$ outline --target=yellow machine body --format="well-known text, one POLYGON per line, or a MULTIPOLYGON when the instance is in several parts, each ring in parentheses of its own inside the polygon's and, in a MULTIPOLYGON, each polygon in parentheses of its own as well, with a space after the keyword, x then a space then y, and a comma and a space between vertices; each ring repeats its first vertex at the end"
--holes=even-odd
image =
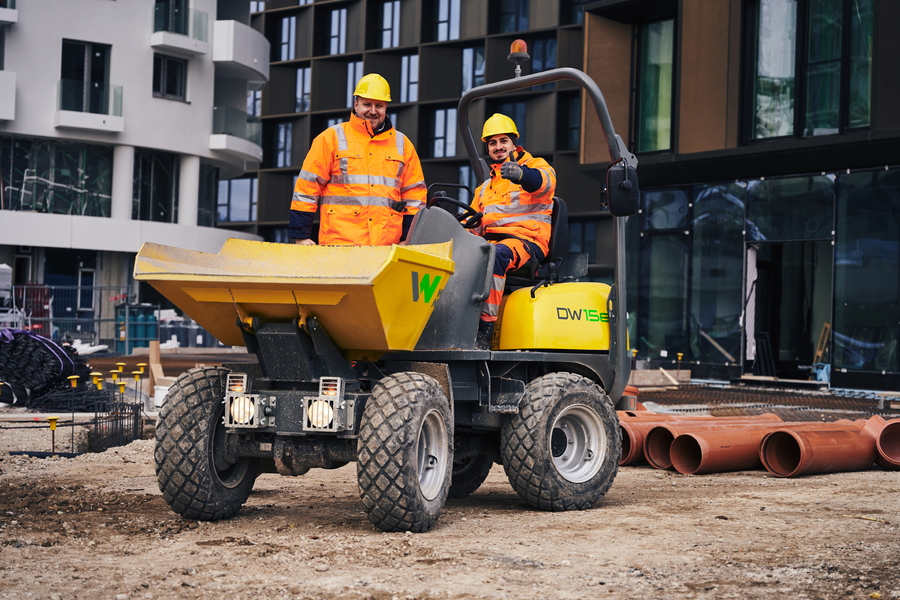
POLYGON ((539 288, 532 299, 530 287, 516 290, 504 298, 495 330, 494 350, 609 350, 610 336, 608 300, 611 287, 605 283, 570 282, 539 288))
POLYGON ((136 259, 134 274, 136 280, 146 281, 225 345, 245 345, 235 319, 250 325, 254 316, 270 322, 316 317, 340 349, 350 353, 374 353, 395 350, 413 350, 454 267, 451 242, 416 246, 314 246, 258 242, 231 238, 216 255, 145 242, 136 259))

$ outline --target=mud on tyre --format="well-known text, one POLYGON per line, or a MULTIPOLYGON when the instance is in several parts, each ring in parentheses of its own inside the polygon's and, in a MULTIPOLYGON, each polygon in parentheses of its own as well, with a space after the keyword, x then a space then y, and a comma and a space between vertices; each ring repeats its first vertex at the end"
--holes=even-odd
POLYGON ((357 469, 360 496, 370 521, 381 530, 422 532, 430 530, 435 524, 446 501, 450 485, 453 458, 452 445, 453 430, 448 400, 442 388, 434 378, 417 373, 400 373, 383 378, 374 388, 365 408, 360 429, 357 469))
POLYGON ((539 509, 556 511, 586 509, 596 505, 609 489, 617 473, 621 447, 621 435, 617 417, 611 401, 601 388, 585 377, 569 373, 551 373, 528 383, 517 414, 506 420, 501 432, 501 450, 505 472, 513 488, 530 505, 539 509))
POLYGON ((240 458, 235 462, 230 461, 225 452, 225 428, 223 422, 225 381, 228 370, 220 367, 193 368, 180 376, 168 392, 157 421, 155 459, 158 484, 164 499, 173 511, 186 518, 204 520, 218 520, 233 516, 247 499, 258 473, 258 459, 240 458))

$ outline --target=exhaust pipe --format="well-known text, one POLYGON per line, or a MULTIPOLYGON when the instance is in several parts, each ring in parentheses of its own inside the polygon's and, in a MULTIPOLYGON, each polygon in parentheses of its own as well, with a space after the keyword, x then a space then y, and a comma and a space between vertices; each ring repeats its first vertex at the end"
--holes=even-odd
POLYGON ((836 429, 824 430, 798 431, 782 429, 768 433, 762 440, 759 450, 760 458, 763 465, 770 473, 779 477, 792 477, 809 474, 856 471, 869 469, 876 461, 878 457, 876 442, 886 423, 882 417, 872 416, 861 429, 856 423, 836 429))
POLYGON ((811 422, 787 423, 769 426, 759 425, 710 431, 702 429, 683 431, 672 440, 669 452, 672 465, 678 473, 696 475, 723 472, 751 470, 761 468, 759 447, 764 435, 779 429, 789 429, 796 430, 833 428, 842 425, 852 425, 853 421, 841 420, 827 423, 811 422))
POLYGON ((781 422, 780 418, 770 413, 762 415, 745 417, 691 417, 667 415, 655 415, 663 418, 659 421, 650 416, 634 418, 624 417, 620 413, 620 426, 622 434, 622 450, 619 465, 624 466, 641 462, 645 460, 645 439, 649 432, 662 424, 677 426, 686 426, 693 425, 701 427, 705 425, 716 427, 731 423, 757 423, 761 421, 776 421, 781 422))
POLYGON ((900 419, 894 419, 887 422, 876 441, 876 445, 879 455, 877 462, 881 466, 887 470, 900 470, 900 419))
POLYGON ((671 455, 671 446, 675 438, 680 434, 693 431, 726 430, 730 433, 735 431, 758 426, 765 422, 777 421, 777 426, 771 426, 769 430, 781 427, 783 423, 777 415, 770 413, 765 413, 757 416, 716 418, 712 421, 697 422, 683 421, 658 424, 649 430, 645 435, 643 451, 646 460, 654 467, 658 469, 667 469, 673 466, 671 455))

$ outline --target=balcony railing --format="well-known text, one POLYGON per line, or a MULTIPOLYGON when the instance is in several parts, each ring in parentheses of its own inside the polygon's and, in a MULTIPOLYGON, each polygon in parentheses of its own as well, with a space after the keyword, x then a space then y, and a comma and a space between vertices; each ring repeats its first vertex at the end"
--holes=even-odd
POLYGON ((261 147, 262 130, 260 118, 248 115, 244 110, 226 106, 213 107, 213 114, 212 135, 219 135, 224 134, 241 138, 261 147))
POLYGON ((64 111, 90 113, 122 117, 122 106, 123 86, 92 86, 86 92, 84 80, 61 79, 58 83, 58 97, 57 110, 64 111))
POLYGON ((153 32, 167 32, 187 36, 202 42, 208 42, 208 13, 192 9, 171 15, 160 9, 163 5, 157 4, 154 9, 154 24, 153 32))

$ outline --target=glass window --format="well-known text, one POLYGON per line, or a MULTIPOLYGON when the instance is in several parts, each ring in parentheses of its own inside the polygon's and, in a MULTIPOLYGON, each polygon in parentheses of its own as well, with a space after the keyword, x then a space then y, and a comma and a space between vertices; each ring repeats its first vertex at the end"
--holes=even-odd
POLYGON ((186 35, 188 34, 188 19, 187 0, 155 0, 154 9, 154 32, 163 31, 186 35))
POLYGON ((363 75, 363 62, 361 61, 352 62, 347 64, 347 107, 353 107, 353 93, 356 87, 356 84, 363 75))
POLYGON ((433 35, 435 41, 442 41, 459 39, 459 28, 460 0, 434 0, 434 22, 433 35))
POLYGON ((279 46, 280 53, 279 60, 282 61, 293 60, 296 56, 296 16, 286 17, 281 19, 281 28, 279 46))
POLYGON ((343 118, 331 118, 327 120, 327 127, 331 127, 335 125, 339 124, 343 122, 343 118))
MULTIPOLYGON (((535 40, 532 45, 532 56, 531 65, 532 73, 536 73, 556 68, 557 64, 557 40, 553 38, 535 40)), ((539 86, 535 86, 531 89, 550 89, 554 87, 555 83, 550 83, 539 86)))
POLYGON ((522 141, 526 136, 526 113, 525 102, 506 102, 499 104, 496 112, 510 117, 515 123, 519 133, 519 138, 516 143, 523 146, 522 141))
MULTIPOLYGON (((466 186, 474 192, 474 191, 478 184, 475 180, 475 174, 470 165, 461 165, 459 169, 458 183, 466 186)), ((470 203, 472 198, 467 189, 459 189, 458 192, 459 196, 459 200, 466 203, 470 203)))
POLYGON ((132 219, 136 220, 172 223, 177 222, 178 187, 180 160, 178 156, 168 153, 139 150, 135 152, 132 219))
POLYGON ((201 163, 198 202, 198 208, 197 223, 199 226, 214 227, 216 223, 217 201, 216 193, 217 189, 218 168, 206 163, 201 163))
POLYGON ((571 150, 578 149, 580 142, 580 128, 581 106, 581 100, 580 96, 566 98, 566 135, 564 148, 571 150))
POLYGON ((431 149, 431 157, 435 158, 452 157, 456 155, 456 108, 438 109, 432 113, 431 124, 429 135, 429 146, 431 149))
POLYGON ((743 228, 745 187, 739 183, 694 186, 691 226, 690 351, 685 353, 687 359, 720 364, 739 362, 741 355, 741 304, 743 269, 743 228))
POLYGON ((311 69, 310 67, 297 68, 296 76, 295 112, 307 112, 310 108, 311 69))
POLYGON ((100 114, 109 114, 109 85, 108 80, 110 45, 76 42, 63 39, 62 50, 60 92, 60 110, 86 112, 100 114))
POLYGON ((584 6, 594 0, 564 0, 563 3, 564 9, 562 22, 565 24, 582 24, 584 20, 584 6))
POLYGON ((593 264, 597 263, 597 224, 596 220, 587 220, 581 221, 575 220, 569 222, 569 253, 588 253, 588 263, 593 264))
POLYGON ((839 133, 839 121, 842 21, 842 0, 820 0, 809 5, 809 36, 805 68, 806 76, 806 102, 804 136, 821 135, 839 133))
POLYGON ((336 9, 331 11, 330 22, 329 51, 331 55, 346 53, 347 8, 341 9, 336 9))
POLYGON ((664 21, 642 24, 639 28, 639 37, 638 98, 635 148, 638 153, 671 149, 671 124, 673 92, 674 19, 664 21))
POLYGON ((795 240, 821 238, 831 238, 834 210, 834 176, 830 175, 756 180, 748 182, 747 199, 747 239, 755 241, 795 240))
POLYGON ((753 104, 754 108, 753 135, 755 139, 793 135, 795 86, 795 58, 797 31, 796 21, 797 13, 797 0, 761 0, 758 7, 756 61, 753 85, 753 104))
MULTIPOLYGON (((250 13, 263 12, 265 9, 265 0, 251 0, 250 5, 250 13)), ((302 5, 302 0, 301 3, 302 5)))
POLYGON ((841 174, 836 181, 837 227, 835 239, 835 285, 833 343, 833 368, 838 369, 898 372, 898 322, 900 318, 900 298, 897 293, 900 273, 900 170, 878 171, 841 174))
POLYGON ((160 54, 154 54, 153 90, 153 96, 174 100, 185 100, 187 61, 160 54))
POLYGON ((292 165, 291 147, 292 145, 292 123, 277 123, 274 153, 274 164, 275 168, 288 167, 292 165))
POLYGON ((410 55, 408 56, 403 56, 401 60, 401 79, 400 102, 417 102, 418 75, 419 73, 418 62, 418 55, 410 55))
POLYGON ((529 10, 529 0, 500 0, 500 32, 510 32, 523 31, 528 29, 529 10))
POLYGON ((261 116, 261 108, 262 90, 252 90, 248 92, 247 103, 247 115, 258 117, 261 116))
POLYGON ((463 61, 462 72, 462 86, 461 95, 474 87, 480 86, 484 84, 485 67, 484 58, 484 47, 475 47, 473 48, 464 48, 462 56, 463 61))
POLYGON ((400 0, 390 0, 385 2, 381 6, 381 48, 388 48, 400 46, 399 38, 400 28, 400 0))
POLYGON ((641 356, 656 360, 663 358, 674 358, 677 351, 687 354, 688 342, 687 312, 688 304, 688 279, 687 274, 690 257, 689 237, 682 232, 644 234, 640 242, 640 268, 639 297, 638 310, 638 338, 636 346, 641 356))
POLYGON ((218 222, 244 222, 255 221, 257 217, 258 187, 257 179, 253 177, 219 181, 217 203, 218 222))
POLYGON ((859 0, 852 5, 850 27, 849 69, 848 126, 852 128, 870 125, 870 96, 872 73, 873 30, 873 0, 859 0))

